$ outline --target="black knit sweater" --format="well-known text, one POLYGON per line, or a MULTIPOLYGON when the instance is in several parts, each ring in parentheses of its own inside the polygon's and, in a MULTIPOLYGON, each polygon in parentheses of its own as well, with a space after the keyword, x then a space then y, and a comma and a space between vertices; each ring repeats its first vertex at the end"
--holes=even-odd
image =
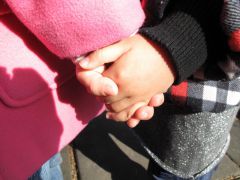
POLYGON ((211 64, 211 61, 216 59, 220 60, 225 56, 224 38, 218 38, 223 36, 219 20, 221 19, 219 17, 223 1, 221 0, 149 0, 145 8, 147 17, 144 27, 140 28, 140 33, 154 42, 162 48, 164 48, 170 58, 176 74, 175 84, 177 84, 189 77, 202 65, 206 62, 211 64))

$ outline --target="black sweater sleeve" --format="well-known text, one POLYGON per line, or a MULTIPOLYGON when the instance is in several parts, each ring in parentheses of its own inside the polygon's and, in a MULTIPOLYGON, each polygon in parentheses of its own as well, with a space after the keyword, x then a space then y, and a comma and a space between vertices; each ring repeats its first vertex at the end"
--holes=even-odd
POLYGON ((163 10, 165 4, 161 2, 168 2, 163 0, 149 0, 152 2, 147 7, 147 12, 150 12, 151 18, 151 22, 146 22, 145 26, 141 28, 139 33, 150 39, 166 51, 171 61, 176 74, 175 84, 177 84, 184 80, 194 73, 207 59, 217 58, 220 56, 223 42, 222 43, 220 21, 220 13, 222 5, 222 0, 169 0, 169 2, 163 10))

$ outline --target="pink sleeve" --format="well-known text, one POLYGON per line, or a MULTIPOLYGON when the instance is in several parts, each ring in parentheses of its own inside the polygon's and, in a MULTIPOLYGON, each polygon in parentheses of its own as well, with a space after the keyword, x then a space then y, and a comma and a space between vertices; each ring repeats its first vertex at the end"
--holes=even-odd
POLYGON ((62 58, 69 57, 69 58, 78 56, 113 43, 136 32, 142 24, 144 20, 144 14, 139 0, 121 0, 121 4, 119 0, 89 0, 85 1, 79 0, 49 0, 45 1, 31 0, 5 0, 14 13, 27 28, 31 30, 40 41, 52 52, 62 58))

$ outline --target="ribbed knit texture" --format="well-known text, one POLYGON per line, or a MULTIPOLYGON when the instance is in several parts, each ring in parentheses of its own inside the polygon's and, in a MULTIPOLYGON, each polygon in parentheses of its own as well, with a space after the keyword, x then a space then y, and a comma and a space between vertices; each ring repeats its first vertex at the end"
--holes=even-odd
POLYGON ((168 91, 165 95, 165 101, 169 101, 185 107, 186 106, 194 112, 200 112, 205 111, 218 113, 240 104, 240 14, 240 0, 203 0, 199 1, 187 0, 161 0, 151 0, 150 6, 144 6, 148 8, 145 12, 149 12, 145 26, 142 30, 144 35, 151 39, 161 47, 166 49, 169 55, 170 63, 171 61, 177 73, 177 78, 174 86, 170 87, 168 91), (201 47, 207 46, 206 57, 201 54, 201 47), (198 37, 204 36, 205 41, 191 42, 198 37), (184 42, 188 39, 190 43, 189 50, 184 42), (158 11, 153 13, 151 15, 150 11, 158 11), (199 24, 195 27, 193 23, 199 24), (203 66, 200 65, 203 61, 203 66), (156 2, 161 2, 160 4, 156 2), (195 49, 190 49, 195 47, 195 49))
POLYGON ((146 36, 152 40, 165 49, 169 56, 172 61, 176 73, 176 77, 175 84, 180 82, 191 75, 196 69, 198 66, 202 65, 207 56, 207 50, 203 34, 201 31, 201 27, 195 22, 195 20, 186 14, 180 12, 175 14, 174 14, 164 20, 160 25, 148 28, 141 28, 140 33, 146 36))
POLYGON ((160 7, 163 3, 165 7, 166 0, 161 1, 162 3, 156 3, 158 0, 152 0, 152 3, 159 7, 152 7, 146 11, 150 12, 158 9, 158 13, 151 13, 155 15, 147 19, 151 22, 146 22, 144 27, 139 32, 166 50, 173 65, 176 75, 175 84, 178 84, 189 77, 191 75, 204 64, 208 58, 208 64, 212 64, 212 59, 223 60, 226 48, 226 44, 223 37, 223 32, 220 25, 219 19, 220 19, 219 15, 222 7, 223 2, 218 0, 209 1, 209 0, 196 1, 186 0, 170 0, 165 9, 160 7))
MULTIPOLYGON (((228 41, 230 49, 234 52, 239 52, 240 50, 240 1, 238 0, 235 0, 231 1, 226 1, 224 5, 223 12, 222 16, 224 29, 228 37, 228 41)), ((238 60, 240 56, 240 55, 238 55, 238 60)))
POLYGON ((223 21, 224 29, 229 36, 230 34, 238 29, 239 29, 240 25, 240 2, 239 0, 235 0, 233 1, 226 1, 226 3, 224 5, 223 18, 224 16, 223 21))

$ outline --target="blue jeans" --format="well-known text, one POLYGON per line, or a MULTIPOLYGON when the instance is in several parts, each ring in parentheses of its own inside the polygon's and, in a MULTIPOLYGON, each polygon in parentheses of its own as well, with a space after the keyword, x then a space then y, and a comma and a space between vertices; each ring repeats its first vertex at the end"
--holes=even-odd
MULTIPOLYGON (((149 173, 153 175, 154 179, 159 180, 189 180, 191 179, 187 179, 179 177, 163 169, 154 163, 150 161, 150 165, 149 170, 148 168, 149 173)), ((218 166, 214 168, 206 174, 203 175, 197 178, 194 179, 196 180, 211 180, 212 177, 214 172, 215 172, 218 166)))
POLYGON ((28 180, 63 180, 63 177, 60 165, 62 161, 62 159, 60 153, 59 153, 55 155, 44 164, 42 165, 40 169, 33 174, 28 180))

